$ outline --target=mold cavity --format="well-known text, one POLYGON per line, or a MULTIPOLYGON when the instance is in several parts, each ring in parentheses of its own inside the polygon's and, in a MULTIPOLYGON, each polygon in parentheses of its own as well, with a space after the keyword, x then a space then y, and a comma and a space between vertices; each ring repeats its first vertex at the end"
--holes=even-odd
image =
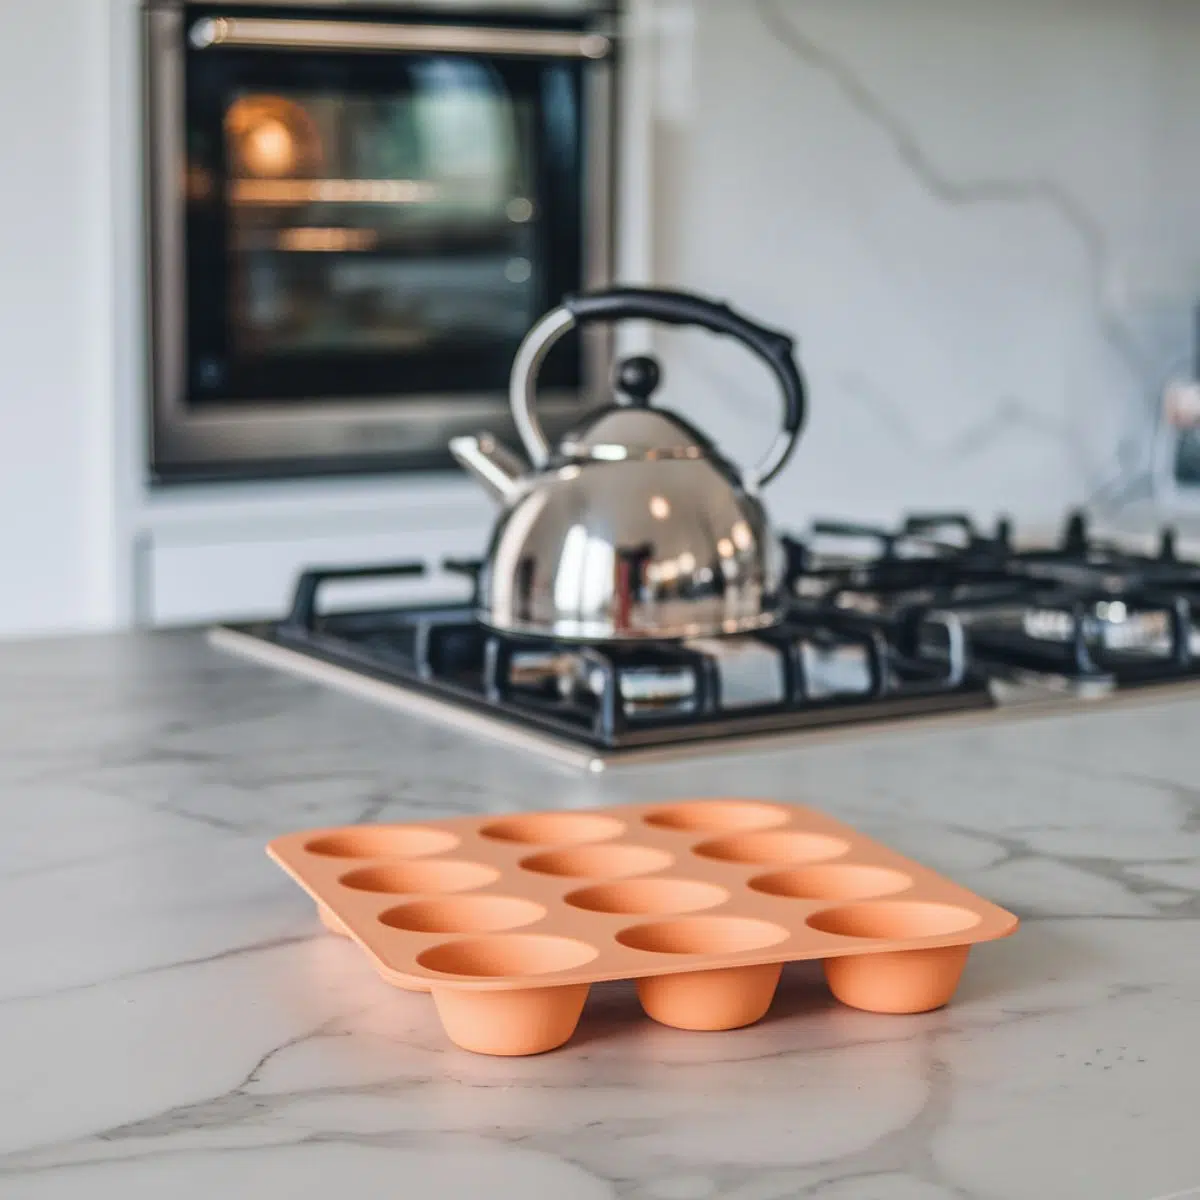
POLYGON ((790 869, 759 876, 749 881, 749 887, 758 892, 781 897, 808 900, 856 900, 888 895, 902 891, 911 885, 912 879, 903 872, 875 866, 826 864, 790 869))
POLYGON ((570 938, 530 934, 511 934, 440 944, 421 953, 416 960, 423 968, 445 974, 486 978, 514 977, 540 975, 577 968, 593 960, 598 954, 595 946, 570 938))
POLYGON ((618 837, 625 831, 625 824, 615 818, 590 813, 548 812, 514 816, 493 822, 481 828, 480 833, 483 837, 499 841, 533 845, 560 845, 565 846, 599 842, 618 837))
POLYGON ((546 910, 542 905, 522 898, 492 895, 460 895, 439 899, 418 901, 385 911, 378 919, 385 925, 397 929, 421 933, 478 933, 502 931, 532 924, 545 916, 546 910))
POLYGON ((766 865, 816 862, 835 858, 847 851, 850 844, 841 839, 813 833, 784 831, 771 831, 740 834, 703 843, 695 848, 695 853, 704 858, 737 863, 766 865))
POLYGON ((784 941, 789 935, 785 927, 756 919, 716 916, 687 918, 632 927, 617 933, 617 941, 630 948, 656 953, 675 954, 730 954, 764 948, 784 941))
POLYGON ((655 810, 644 817, 645 823, 654 827, 677 831, 715 834, 749 830, 767 829, 785 824, 791 816, 788 810, 778 806, 754 801, 713 799, 686 802, 655 810))
POLYGON ((981 917, 971 910, 944 904, 913 901, 878 901, 833 908, 813 914, 806 923, 815 930, 847 937, 902 940, 948 935, 969 929, 979 923, 981 917))
POLYGON ((598 885, 575 891, 566 896, 566 903, 585 910, 606 913, 640 915, 686 913, 715 907, 728 899, 728 892, 718 885, 691 880, 656 877, 598 885))
POLYGON ((346 829, 316 838, 306 844, 305 849, 311 854, 340 858, 417 858, 447 852, 459 843, 458 837, 444 830, 414 826, 384 826, 380 825, 346 829))
POLYGON ((360 869, 343 876, 339 882, 345 887, 361 891, 390 894, 436 894, 462 892, 485 886, 499 878, 499 871, 482 863, 453 860, 419 861, 360 869))
POLYGON ((673 856, 664 851, 649 847, 624 844, 599 844, 543 853, 522 860, 520 865, 525 869, 539 874, 590 879, 618 878, 646 874, 666 868, 673 862, 673 856))

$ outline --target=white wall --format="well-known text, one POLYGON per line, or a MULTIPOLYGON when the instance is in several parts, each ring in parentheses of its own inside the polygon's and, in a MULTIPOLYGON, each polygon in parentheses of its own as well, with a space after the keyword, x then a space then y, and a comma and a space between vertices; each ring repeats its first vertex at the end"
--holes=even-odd
MULTIPOLYGON (((768 496, 778 522, 795 525, 814 512, 882 518, 912 506, 1007 510, 1040 526, 1054 522, 1064 506, 1137 486, 1148 452, 1150 415, 1166 374, 1191 360, 1193 306, 1200 295, 1200 73, 1200 6, 1162 0, 749 0, 663 1, 674 44, 664 59, 656 153, 656 277, 720 295, 798 335, 812 390, 812 423, 792 466, 768 496)), ((663 338, 675 397, 743 457, 765 447, 774 411, 764 372, 701 334, 663 338)))
POLYGON ((0 273, 0 571, 0 632, 107 625, 115 616, 111 307, 107 12, 96 0, 55 0, 51 3, 5 5, 5 35, 0 40, 0 273))

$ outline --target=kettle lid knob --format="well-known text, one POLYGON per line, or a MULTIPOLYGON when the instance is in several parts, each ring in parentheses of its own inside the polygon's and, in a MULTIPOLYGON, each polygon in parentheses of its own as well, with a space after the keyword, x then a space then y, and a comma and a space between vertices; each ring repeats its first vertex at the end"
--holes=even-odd
POLYGON ((620 360, 613 373, 613 389, 628 400, 629 405, 642 408, 648 407, 651 397, 660 385, 662 377, 661 366, 655 357, 648 355, 636 355, 620 360))

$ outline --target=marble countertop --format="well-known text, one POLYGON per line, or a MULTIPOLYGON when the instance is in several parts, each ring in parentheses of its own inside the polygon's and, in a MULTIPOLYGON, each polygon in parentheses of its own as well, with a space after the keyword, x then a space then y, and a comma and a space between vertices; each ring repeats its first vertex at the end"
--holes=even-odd
POLYGON ((1194 1068, 1200 995, 1200 800, 1196 748, 1200 693, 1035 717, 936 724, 593 775, 576 774, 219 654, 194 633, 12 644, 0 648, 0 1189, 6 1200, 52 1197, 390 1197, 687 1200, 819 1197, 823 1200, 1142 1200, 1200 1194, 1200 1074, 1194 1068), (263 842, 284 831, 318 825, 710 794, 773 796, 816 804, 1022 914, 1016 937, 976 949, 954 1004, 930 1015, 885 1018, 838 1007, 808 968, 789 968, 771 1014, 757 1026, 725 1034, 682 1033, 643 1019, 628 985, 595 987, 577 1037, 565 1050, 527 1060, 475 1057, 446 1043, 428 998, 384 986, 352 945, 321 930, 310 902, 263 856, 263 842))

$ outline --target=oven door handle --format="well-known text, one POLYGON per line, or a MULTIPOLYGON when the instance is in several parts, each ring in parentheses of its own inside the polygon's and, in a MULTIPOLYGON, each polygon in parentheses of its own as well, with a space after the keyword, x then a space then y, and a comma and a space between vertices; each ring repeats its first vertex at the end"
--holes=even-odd
POLYGON ((604 34, 586 31, 525 29, 444 24, 423 25, 362 21, 220 16, 200 18, 191 25, 187 39, 198 50, 221 47, 307 51, 451 53, 524 57, 602 59, 612 53, 612 40, 604 34))

